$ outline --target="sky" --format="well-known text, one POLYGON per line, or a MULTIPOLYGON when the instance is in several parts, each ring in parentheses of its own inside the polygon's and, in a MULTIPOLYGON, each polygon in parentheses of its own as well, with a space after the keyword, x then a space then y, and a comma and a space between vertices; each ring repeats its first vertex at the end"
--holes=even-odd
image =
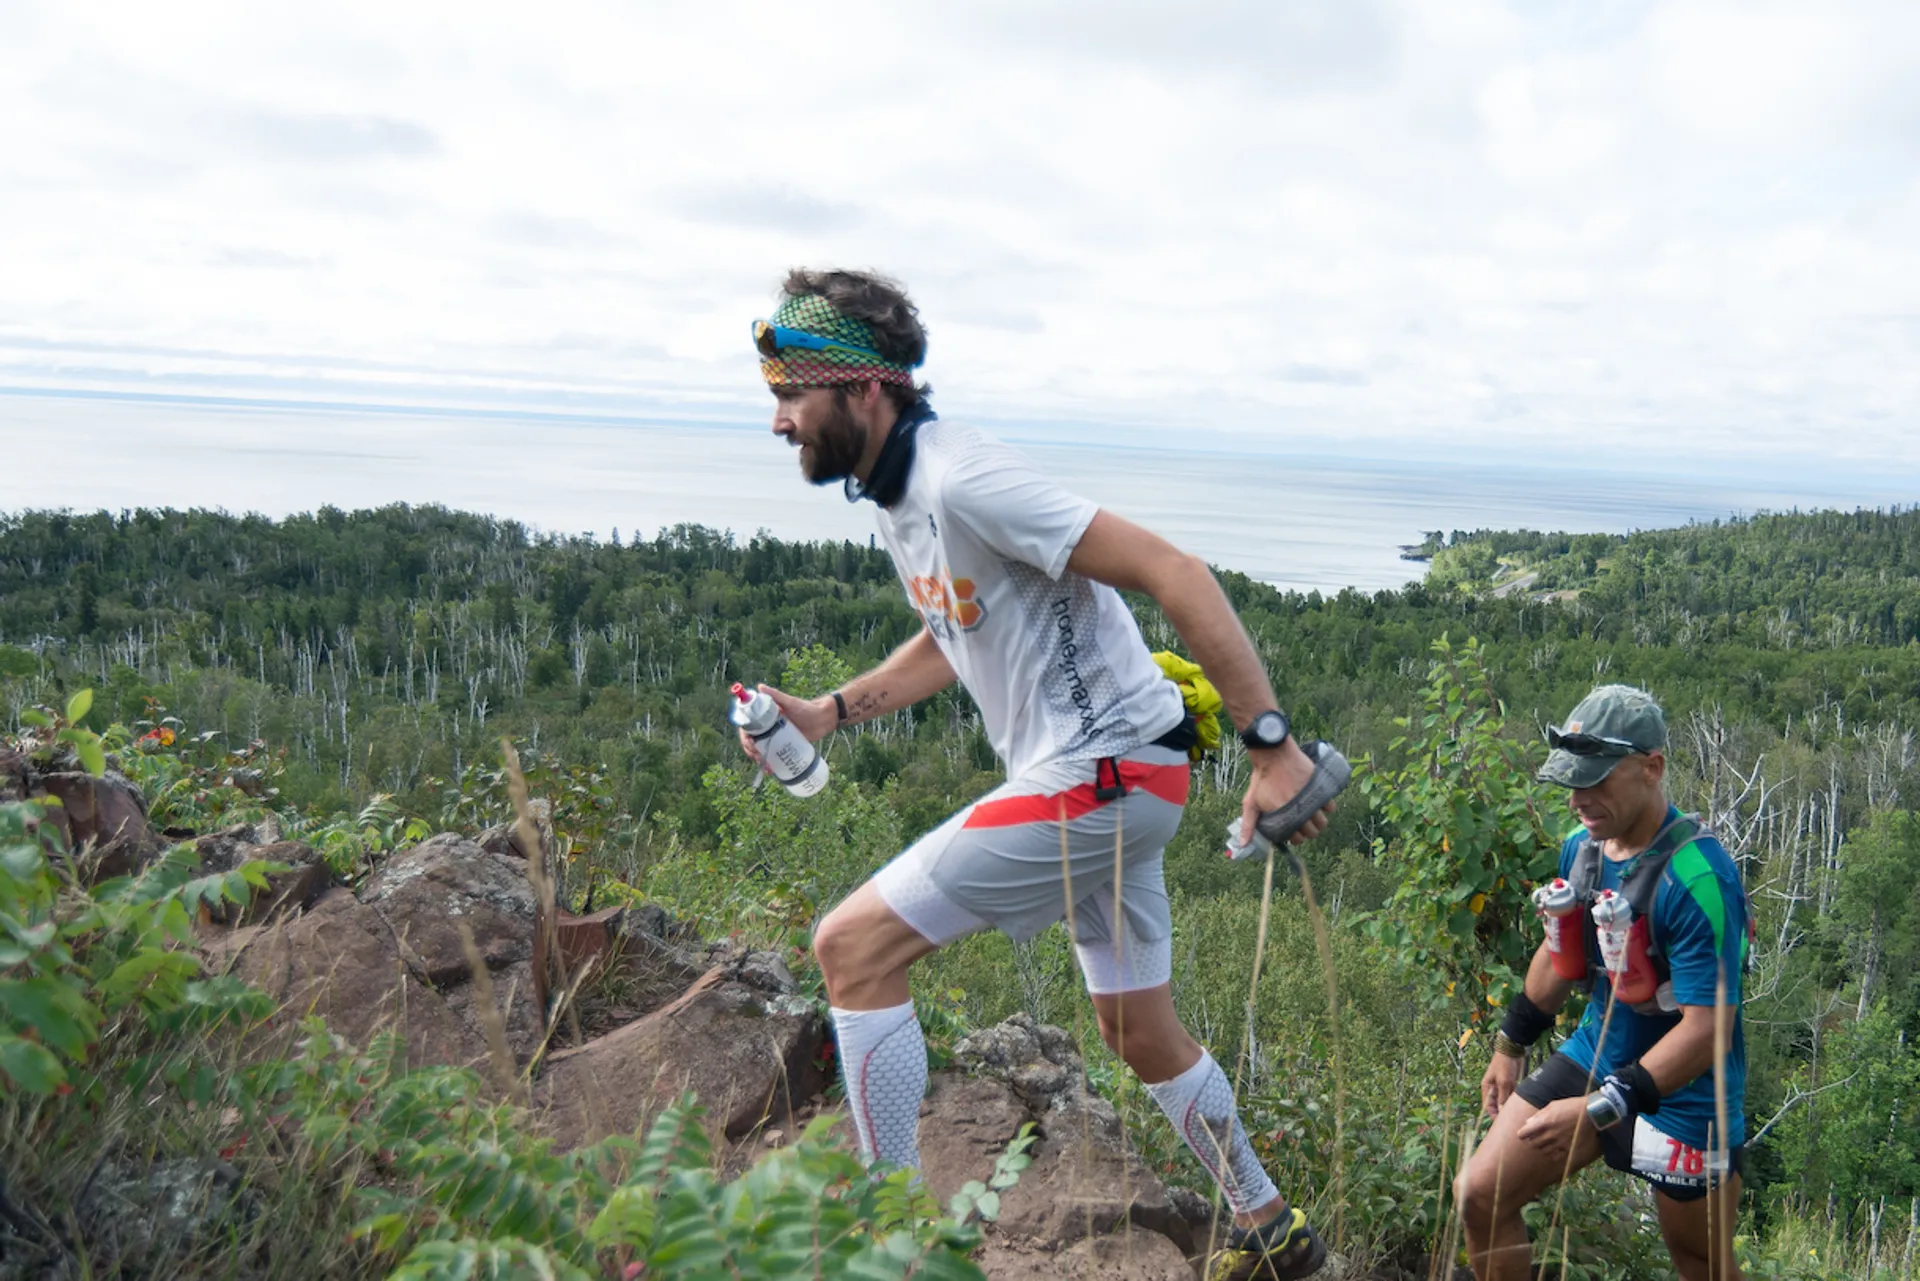
POLYGON ((631 419, 758 421, 767 409, 747 339, 789 265, 876 266, 906 281, 929 324, 936 404, 1065 442, 1174 440, 1200 448, 1629 455, 1653 460, 1920 465, 1920 17, 1912 0, 1788 3, 1435 0, 873 3, 231 3, 0 3, 0 389, 554 412, 631 419))

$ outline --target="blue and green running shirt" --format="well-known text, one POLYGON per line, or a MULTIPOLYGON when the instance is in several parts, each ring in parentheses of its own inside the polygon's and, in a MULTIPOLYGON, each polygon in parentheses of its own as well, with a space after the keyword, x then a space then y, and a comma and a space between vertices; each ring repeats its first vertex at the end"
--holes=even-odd
MULTIPOLYGON (((1745 1143, 1744 1089, 1746 1069, 1740 1007, 1748 931, 1747 902, 1735 864, 1715 837, 1704 835, 1675 854, 1663 874, 1653 902, 1653 932, 1669 968, 1675 1001, 1682 1005, 1714 1006, 1723 964, 1733 1017, 1732 1048, 1726 1064, 1726 1100, 1733 1147, 1745 1143)), ((1643 1015, 1622 1004, 1615 1008, 1598 1064, 1593 1061, 1602 1021, 1611 986, 1603 971, 1596 979, 1583 1019, 1559 1051, 1599 1077, 1637 1060, 1680 1021, 1680 1013, 1643 1015)), ((1666 1097, 1653 1121, 1661 1130, 1691 1146, 1705 1150, 1717 1113, 1712 1069, 1666 1097)), ((1601 888, 1620 891, 1630 863, 1600 858, 1601 888)), ((1589 836, 1578 828, 1563 843, 1558 874, 1568 876, 1579 847, 1589 836)), ((1679 816, 1670 808, 1668 821, 1679 816)))

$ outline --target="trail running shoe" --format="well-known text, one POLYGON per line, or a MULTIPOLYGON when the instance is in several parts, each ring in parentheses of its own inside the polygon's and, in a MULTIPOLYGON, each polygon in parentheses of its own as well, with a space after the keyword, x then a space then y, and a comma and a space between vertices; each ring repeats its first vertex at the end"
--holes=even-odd
POLYGON ((1292 1281, 1318 1273, 1326 1261, 1326 1248, 1302 1213, 1296 1206, 1266 1224, 1250 1229, 1235 1227, 1230 1230, 1226 1246, 1209 1256, 1206 1275, 1209 1281, 1292 1281))

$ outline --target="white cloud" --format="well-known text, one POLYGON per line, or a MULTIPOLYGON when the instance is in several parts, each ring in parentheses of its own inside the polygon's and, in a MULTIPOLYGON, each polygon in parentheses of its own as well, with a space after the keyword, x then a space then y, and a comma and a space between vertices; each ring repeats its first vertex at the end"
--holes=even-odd
POLYGON ((0 7, 0 152, 9 158, 0 216, 0 384, 757 415, 761 401, 744 337, 785 267, 798 262, 880 265, 909 282, 934 330, 931 376, 945 404, 994 418, 1213 428, 1285 447, 1306 437, 1585 447, 1603 439, 1657 452, 1848 452, 1920 462, 1920 165, 1920 11, 1905 0, 1852 3, 1259 3, 995 2, 955 6, 563 3, 540 8, 343 3, 305 8, 197 1, 177 6, 21 3, 0 7))

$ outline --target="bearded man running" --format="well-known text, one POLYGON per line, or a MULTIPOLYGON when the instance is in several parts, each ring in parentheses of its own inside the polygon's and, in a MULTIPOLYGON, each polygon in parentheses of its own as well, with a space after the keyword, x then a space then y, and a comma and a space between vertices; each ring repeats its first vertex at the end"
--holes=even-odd
POLYGON ((931 831, 825 915, 813 943, 829 995, 849 1107, 865 1157, 916 1169, 918 1110, 927 1082, 927 1053, 906 977, 913 962, 964 936, 993 927, 1019 942, 1066 916, 1104 1040, 1131 1067, 1221 1189, 1234 1215, 1227 1248, 1213 1260, 1214 1276, 1308 1277, 1323 1265, 1325 1246, 1264 1172, 1245 1135, 1227 1075, 1179 1022, 1171 995, 1171 924, 1161 856, 1187 801, 1192 725, 1176 686, 1161 674, 1117 589, 1141 591, 1155 600, 1221 695, 1249 750, 1253 778, 1243 801, 1242 828, 1302 840, 1324 829, 1345 763, 1321 744, 1312 757, 1296 743, 1250 640, 1206 565, 1149 532, 1064 490, 1025 456, 977 430, 937 418, 912 372, 924 359, 927 338, 916 309, 898 283, 869 272, 794 270, 772 320, 753 325, 762 371, 776 401, 771 430, 797 449, 803 475, 817 485, 843 480, 849 500, 872 499, 879 531, 924 630, 833 694, 808 701, 762 686, 808 740, 910 705, 960 680, 976 703, 1008 780, 931 831))

